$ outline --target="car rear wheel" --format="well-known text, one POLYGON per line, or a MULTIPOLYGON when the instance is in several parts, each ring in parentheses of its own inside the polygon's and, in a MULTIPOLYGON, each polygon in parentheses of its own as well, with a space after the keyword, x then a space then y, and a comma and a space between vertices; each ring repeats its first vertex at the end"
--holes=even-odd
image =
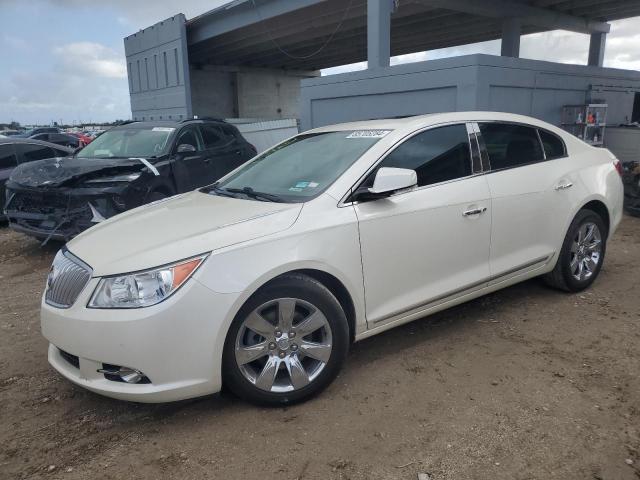
POLYGON ((581 210, 576 216, 568 230, 554 270, 548 274, 544 278, 549 285, 566 291, 573 292, 584 290, 592 284, 600 273, 605 256, 607 231, 601 216, 590 210, 581 210))
POLYGON ((316 280, 302 274, 289 274, 274 280, 251 297, 237 315, 228 332, 223 355, 223 373, 225 386, 238 396, 253 403, 275 406, 300 402, 320 392, 336 377, 346 357, 349 343, 349 334, 347 320, 339 302, 327 288, 316 280))

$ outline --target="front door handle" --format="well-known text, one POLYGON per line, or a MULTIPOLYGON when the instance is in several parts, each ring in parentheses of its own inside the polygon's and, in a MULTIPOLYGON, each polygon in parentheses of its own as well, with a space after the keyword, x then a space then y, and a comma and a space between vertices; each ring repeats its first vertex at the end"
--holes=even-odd
POLYGON ((564 182, 557 185, 555 188, 556 191, 567 189, 573 186, 573 183, 568 181, 569 182, 564 182))
POLYGON ((483 213, 488 209, 485 207, 481 207, 483 208, 479 208, 468 210, 463 212, 463 215, 466 216, 478 215, 483 213))

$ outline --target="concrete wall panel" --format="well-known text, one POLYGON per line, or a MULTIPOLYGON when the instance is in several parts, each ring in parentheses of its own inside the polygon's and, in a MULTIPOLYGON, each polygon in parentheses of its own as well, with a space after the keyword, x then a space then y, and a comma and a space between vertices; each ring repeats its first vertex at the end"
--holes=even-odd
POLYGON ((180 14, 156 24, 124 39, 131 100, 132 117, 138 120, 179 119, 191 117, 191 104, 190 83, 186 42, 185 16, 180 14))
POLYGON ((559 125, 563 105, 582 104, 595 99, 609 104, 608 123, 615 124, 628 121, 631 117, 635 92, 640 91, 640 72, 485 55, 463 56, 318 78, 303 81, 301 97, 301 130, 348 120, 357 120, 442 111, 481 110, 503 111, 534 116, 559 125))

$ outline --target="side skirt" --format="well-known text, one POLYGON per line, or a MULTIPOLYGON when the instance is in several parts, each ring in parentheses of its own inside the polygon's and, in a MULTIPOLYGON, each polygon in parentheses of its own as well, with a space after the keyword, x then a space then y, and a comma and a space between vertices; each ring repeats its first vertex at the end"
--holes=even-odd
POLYGON ((379 333, 409 322, 432 314, 471 300, 534 277, 544 272, 545 269, 555 257, 555 253, 537 259, 511 270, 490 277, 484 281, 469 285, 431 300, 429 302, 400 311, 393 314, 373 321, 374 327, 356 336, 355 341, 359 341, 379 333))

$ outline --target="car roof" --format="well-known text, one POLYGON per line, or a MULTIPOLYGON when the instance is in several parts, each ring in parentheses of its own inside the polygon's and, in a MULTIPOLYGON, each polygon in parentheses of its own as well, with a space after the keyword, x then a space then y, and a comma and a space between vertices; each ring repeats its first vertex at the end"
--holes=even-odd
POLYGON ((174 120, 176 121, 168 120, 146 121, 130 121, 111 127, 114 129, 129 129, 161 127, 175 128, 179 128, 182 126, 195 123, 197 124, 208 123, 227 123, 223 119, 203 118, 202 119, 198 119, 174 120))
POLYGON ((5 144, 33 144, 46 146, 57 149, 72 152, 75 150, 70 148, 44 141, 30 138, 23 138, 7 137, 5 138, 0 138, 0 145, 5 144))
POLYGON ((463 111, 459 112, 447 112, 394 118, 370 120, 353 122, 324 126, 303 133, 318 133, 334 131, 361 130, 414 130, 420 128, 443 123, 472 121, 500 121, 522 123, 557 131, 557 127, 538 119, 523 115, 502 112, 482 111, 463 111))

